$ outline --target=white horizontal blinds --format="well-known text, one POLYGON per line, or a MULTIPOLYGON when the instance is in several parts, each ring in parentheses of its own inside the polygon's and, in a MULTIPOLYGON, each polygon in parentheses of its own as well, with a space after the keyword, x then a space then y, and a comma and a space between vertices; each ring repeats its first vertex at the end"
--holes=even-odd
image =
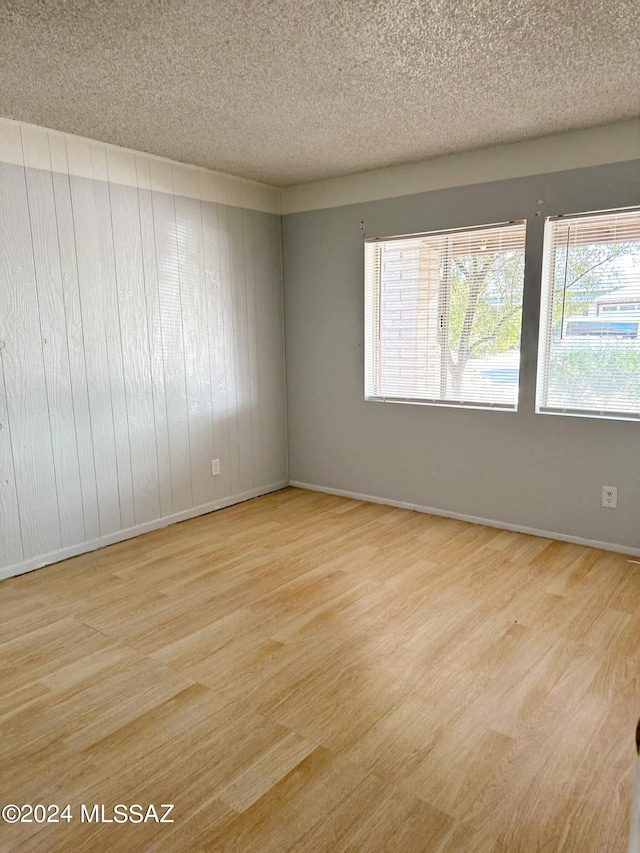
POLYGON ((640 209, 551 219, 546 223, 538 409, 544 411, 563 411, 606 416, 640 417, 640 209))
POLYGON ((515 223, 463 230, 365 242, 365 397, 377 399, 515 408, 517 404, 521 318, 524 269, 525 223, 515 223))

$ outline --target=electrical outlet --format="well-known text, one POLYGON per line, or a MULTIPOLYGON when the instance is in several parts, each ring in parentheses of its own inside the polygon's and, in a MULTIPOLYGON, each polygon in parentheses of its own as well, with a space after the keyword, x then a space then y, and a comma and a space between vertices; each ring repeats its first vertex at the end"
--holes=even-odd
POLYGON ((617 487, 607 486, 602 485, 601 502, 601 507, 613 509, 617 508, 617 487))
POLYGON ((211 476, 214 477, 221 473, 220 459, 212 459, 211 462, 211 476))

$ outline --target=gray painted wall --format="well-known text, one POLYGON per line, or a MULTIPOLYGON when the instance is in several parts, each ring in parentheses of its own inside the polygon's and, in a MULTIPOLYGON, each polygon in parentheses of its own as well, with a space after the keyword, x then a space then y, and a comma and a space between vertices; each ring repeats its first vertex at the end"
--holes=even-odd
POLYGON ((150 528, 160 520, 178 520, 282 486, 287 480, 286 423, 284 384, 280 216, 107 181, 0 162, 0 576, 13 574, 150 528), (211 477, 211 459, 221 459, 221 475, 211 477))
POLYGON ((640 204, 640 165, 638 161, 456 188, 360 204, 288 215, 283 218, 285 321, 290 479, 448 511, 633 548, 640 548, 640 423, 534 414, 536 362, 544 216, 640 204), (515 413, 367 402, 363 398, 363 251, 361 221, 365 221, 367 236, 383 236, 514 220, 528 220, 519 411, 515 413), (602 484, 618 486, 618 510, 600 508, 600 490, 602 484))

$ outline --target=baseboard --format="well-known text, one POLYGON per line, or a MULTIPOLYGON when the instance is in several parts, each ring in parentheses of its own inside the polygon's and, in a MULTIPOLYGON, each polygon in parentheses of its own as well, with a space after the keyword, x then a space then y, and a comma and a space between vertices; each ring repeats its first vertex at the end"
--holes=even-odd
POLYGON ((0 579, 13 577, 77 555, 90 552, 161 528, 224 508, 257 497, 286 488, 289 484, 288 479, 280 482, 260 487, 161 518, 96 539, 80 543, 0 569, 0 579))
POLYGON ((607 542, 597 541, 553 531, 549 531, 512 524, 493 519, 489 519, 396 500, 329 487, 306 483, 290 479, 289 486, 374 503, 382 504, 429 514, 473 523, 495 528, 528 534, 544 538, 577 544, 627 555, 640 557, 640 548, 634 548, 607 542))
POLYGON ((363 501, 391 506, 483 525, 487 526, 600 549, 640 557, 640 549, 568 535, 559 532, 542 530, 440 509, 382 497, 291 480, 286 480, 250 490, 120 531, 86 542, 80 543, 0 569, 0 580, 16 576, 81 554, 86 553, 180 522, 280 490, 289 486, 363 501))

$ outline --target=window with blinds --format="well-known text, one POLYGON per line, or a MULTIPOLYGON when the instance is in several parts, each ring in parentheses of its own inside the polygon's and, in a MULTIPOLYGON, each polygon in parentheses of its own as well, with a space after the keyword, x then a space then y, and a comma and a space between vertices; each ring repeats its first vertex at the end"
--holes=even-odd
POLYGON ((517 409, 524 270, 525 222, 512 223, 386 239, 374 239, 365 241, 365 399, 374 400, 517 409))
POLYGON ((640 418, 640 209, 550 218, 546 223, 540 334, 537 411, 544 412, 627 418, 640 418))

